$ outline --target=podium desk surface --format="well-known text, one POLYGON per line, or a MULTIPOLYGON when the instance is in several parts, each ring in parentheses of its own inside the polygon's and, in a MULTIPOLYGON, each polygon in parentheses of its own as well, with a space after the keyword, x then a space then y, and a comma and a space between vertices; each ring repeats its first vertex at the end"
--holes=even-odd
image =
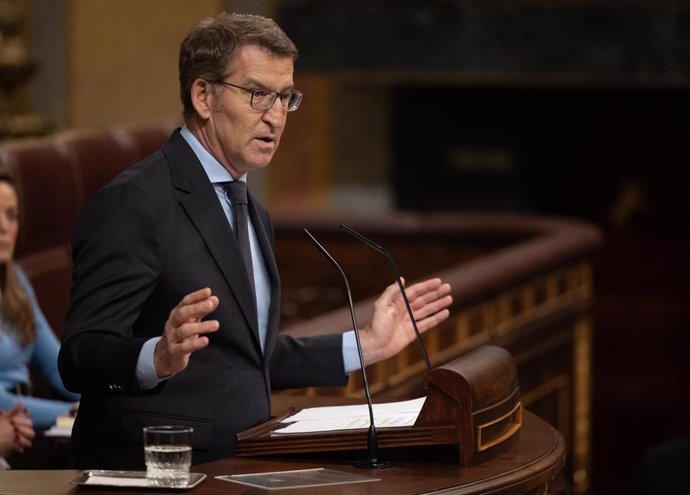
POLYGON ((194 488, 187 490, 149 490, 120 488, 116 489, 72 485, 69 481, 82 472, 77 470, 0 471, 0 494, 23 495, 115 495, 141 495, 145 493, 183 493, 193 495, 226 495, 297 494, 398 495, 433 493, 438 495, 461 494, 500 493, 509 494, 546 493, 548 483, 558 475, 565 463, 565 450, 563 438, 553 427, 535 415, 525 411, 522 430, 518 442, 503 454, 478 466, 464 467, 458 465, 457 448, 433 448, 381 451, 381 457, 393 460, 393 468, 378 470, 365 470, 354 467, 351 462, 365 457, 366 452, 350 452, 325 455, 312 454, 301 456, 274 458, 236 457, 193 466, 191 471, 208 474, 206 480, 194 488), (266 490, 215 479, 214 476, 316 468, 323 467, 378 478, 382 481, 286 490, 266 490))

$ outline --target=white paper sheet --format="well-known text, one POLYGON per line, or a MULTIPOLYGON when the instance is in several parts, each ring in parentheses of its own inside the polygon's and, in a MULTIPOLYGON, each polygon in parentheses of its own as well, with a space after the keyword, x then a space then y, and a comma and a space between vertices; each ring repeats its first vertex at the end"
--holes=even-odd
POLYGON ((64 428, 53 426, 44 432, 44 436, 51 437, 70 438, 71 434, 72 428, 64 428))
MULTIPOLYGON (((305 409, 285 420, 286 427, 274 431, 271 435, 280 435, 340 430, 367 429, 370 424, 369 410, 367 404, 359 405, 319 407, 305 409)), ((373 405, 374 415, 374 421, 377 428, 407 427, 413 426, 425 401, 425 396, 413 400, 373 405)))
POLYGON ((84 485, 110 486, 127 487, 150 487, 148 479, 134 478, 128 478, 104 476, 95 475, 88 478, 84 485))

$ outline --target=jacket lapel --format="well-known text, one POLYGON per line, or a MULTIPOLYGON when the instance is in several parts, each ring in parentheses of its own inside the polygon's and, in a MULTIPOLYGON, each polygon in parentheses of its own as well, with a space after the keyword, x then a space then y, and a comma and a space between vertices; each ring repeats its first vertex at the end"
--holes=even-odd
POLYGON ((253 336, 256 347, 260 351, 260 345, 255 298, 244 266, 238 244, 211 184, 196 156, 177 130, 163 148, 170 164, 174 184, 177 189, 187 193, 180 199, 180 203, 206 244, 213 258, 235 297, 253 336))

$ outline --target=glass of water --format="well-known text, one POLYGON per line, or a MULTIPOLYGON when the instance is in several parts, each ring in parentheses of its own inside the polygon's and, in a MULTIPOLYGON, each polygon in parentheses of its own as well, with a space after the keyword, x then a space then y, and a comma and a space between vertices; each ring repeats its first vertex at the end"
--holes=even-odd
POLYGON ((145 458, 147 479, 155 486, 166 487, 183 487, 188 485, 192 453, 192 440, 193 428, 185 426, 149 426, 143 428, 145 458))

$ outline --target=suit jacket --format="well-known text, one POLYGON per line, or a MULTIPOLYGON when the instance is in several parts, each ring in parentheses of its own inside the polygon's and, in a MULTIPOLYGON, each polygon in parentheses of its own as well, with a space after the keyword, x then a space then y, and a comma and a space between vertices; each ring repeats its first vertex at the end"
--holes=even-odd
POLYGON ((194 427, 193 464, 205 462, 232 455, 236 433, 270 418, 270 389, 345 384, 340 334, 299 340, 278 335, 280 283, 273 252, 273 231, 268 214, 250 195, 249 210, 271 280, 271 303, 265 351, 260 349, 256 311, 249 281, 235 237, 212 186, 195 155, 177 129, 162 149, 120 174, 96 195, 79 219, 73 235, 73 285, 70 308, 65 323, 59 366, 66 387, 83 395, 72 435, 69 465, 80 468, 143 469, 142 426, 178 423, 194 427), (140 389, 134 372, 140 350, 145 340, 160 335, 171 310, 189 292, 209 286, 221 303, 207 318, 219 320, 220 331, 209 335, 209 346, 192 354, 187 368, 148 392, 140 389))

